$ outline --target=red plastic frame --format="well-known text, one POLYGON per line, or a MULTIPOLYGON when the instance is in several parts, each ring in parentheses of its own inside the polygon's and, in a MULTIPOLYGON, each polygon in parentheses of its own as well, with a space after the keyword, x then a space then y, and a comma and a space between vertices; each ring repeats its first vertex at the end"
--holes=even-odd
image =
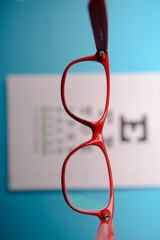
POLYGON ((109 160, 108 156, 103 139, 103 135, 102 133, 105 120, 107 115, 109 103, 110 93, 110 79, 109 68, 108 53, 103 57, 99 57, 99 53, 98 51, 95 55, 82 58, 74 61, 69 64, 66 68, 64 72, 62 77, 61 88, 61 92, 62 102, 65 109, 70 116, 77 121, 91 128, 93 134, 91 139, 88 141, 82 144, 69 153, 64 162, 62 170, 62 190, 66 201, 71 208, 81 213, 86 214, 94 215, 98 216, 101 220, 101 221, 106 220, 104 217, 107 212, 109 215, 108 221, 112 219, 113 218, 114 200, 113 182, 112 178, 112 174, 109 160), (65 182, 65 172, 67 164, 70 158, 75 152, 84 147, 88 146, 91 145, 97 145, 103 152, 105 157, 108 170, 110 187, 110 197, 108 205, 103 209, 101 210, 92 211, 84 210, 77 208, 71 203, 67 195, 66 187, 65 182), (83 62, 84 61, 95 61, 101 63, 104 67, 106 73, 107 89, 107 93, 105 109, 103 115, 99 121, 93 122, 80 118, 73 114, 68 108, 66 104, 65 95, 65 82, 67 73, 70 67, 75 64, 79 62, 83 62))

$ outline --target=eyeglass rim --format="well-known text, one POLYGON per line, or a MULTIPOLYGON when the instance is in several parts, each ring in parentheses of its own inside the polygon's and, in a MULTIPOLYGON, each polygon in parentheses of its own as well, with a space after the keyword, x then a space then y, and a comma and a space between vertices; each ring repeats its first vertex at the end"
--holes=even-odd
POLYGON ((92 139, 80 145, 71 151, 66 158, 63 164, 61 177, 62 189, 64 197, 67 203, 70 207, 76 211, 84 214, 95 215, 99 217, 102 220, 104 215, 107 211, 110 215, 111 219, 113 218, 114 202, 113 182, 111 168, 108 155, 103 141, 101 141, 94 139, 94 136, 92 139), (110 197, 108 203, 103 209, 97 210, 86 210, 80 209, 74 206, 71 202, 68 196, 66 188, 65 176, 67 164, 72 155, 81 149, 88 146, 95 146, 99 147, 102 151, 106 160, 107 168, 109 177, 110 193, 110 197))
POLYGON ((110 90, 110 79, 109 68, 108 57, 108 53, 106 53, 104 57, 100 57, 99 54, 99 52, 98 52, 94 55, 85 57, 75 60, 68 64, 66 68, 63 73, 62 77, 61 86, 61 95, 62 103, 66 111, 72 118, 86 126, 92 127, 92 125, 96 122, 101 121, 105 121, 105 117, 106 119, 109 104, 110 90), (72 66, 77 63, 81 62, 85 62, 88 61, 94 61, 99 63, 102 64, 105 70, 107 83, 107 87, 106 102, 105 108, 102 116, 100 119, 94 122, 95 121, 90 121, 79 117, 72 113, 69 109, 66 102, 65 95, 65 86, 66 78, 68 71, 70 68, 72 66))

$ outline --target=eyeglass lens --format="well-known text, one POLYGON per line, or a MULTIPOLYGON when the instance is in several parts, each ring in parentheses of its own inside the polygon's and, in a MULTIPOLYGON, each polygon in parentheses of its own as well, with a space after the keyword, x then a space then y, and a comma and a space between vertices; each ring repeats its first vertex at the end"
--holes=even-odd
POLYGON ((65 95, 67 106, 72 113, 77 116, 83 119, 91 121, 95 121, 99 120, 102 116, 105 108, 107 84, 106 83, 106 76, 104 67, 100 63, 92 61, 85 61, 87 62, 82 62, 72 65, 67 74, 65 84, 65 95), (97 73, 100 74, 97 78, 97 73))
POLYGON ((109 181, 106 161, 105 157, 101 149, 98 146, 93 145, 82 148, 73 154, 69 160, 66 167, 66 173, 65 180, 66 184, 67 194, 71 203, 76 207, 80 209, 87 210, 99 210, 107 206, 109 199, 109 193, 110 195, 109 186, 109 181))

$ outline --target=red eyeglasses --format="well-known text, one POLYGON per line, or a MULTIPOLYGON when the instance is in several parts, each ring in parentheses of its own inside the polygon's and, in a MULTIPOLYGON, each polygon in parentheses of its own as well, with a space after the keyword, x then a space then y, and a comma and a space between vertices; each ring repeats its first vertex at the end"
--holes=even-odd
MULTIPOLYGON (((104 0, 90 0, 89 5, 89 11, 93 32, 97 51, 95 55, 81 58, 70 63, 66 68, 64 72, 62 77, 61 88, 61 96, 63 105, 66 111, 73 119, 86 126, 90 128, 92 132, 92 136, 90 140, 84 143, 77 147, 69 153, 64 162, 62 170, 62 189, 64 197, 69 206, 76 211, 80 213, 98 216, 101 222, 98 231, 96 239, 108 239, 113 240, 115 239, 113 223, 114 197, 114 193, 112 175, 111 168, 103 137, 103 129, 104 125, 107 115, 109 105, 110 91, 110 80, 109 65, 107 48, 108 42, 108 24, 105 4, 104 0), (99 210, 88 210, 82 209, 74 205, 68 196, 66 185, 66 169, 70 159, 74 156, 73 155, 85 148, 90 146, 94 146, 99 148, 102 152, 104 156, 108 172, 109 184, 110 191, 109 200, 105 207, 99 210), (67 75, 70 68, 74 65, 78 63, 87 62, 96 62, 102 65, 105 71, 105 79, 107 85, 105 105, 102 116, 96 121, 91 121, 82 116, 77 115, 67 104, 65 91, 67 75)), ((93 97, 96 98, 96 93, 93 97)), ((90 94, 88 91, 88 95, 90 94)))

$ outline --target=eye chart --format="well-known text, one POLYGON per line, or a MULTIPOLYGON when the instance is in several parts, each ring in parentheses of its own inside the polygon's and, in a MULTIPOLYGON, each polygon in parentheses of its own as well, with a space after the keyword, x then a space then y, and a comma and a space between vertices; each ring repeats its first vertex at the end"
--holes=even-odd
MULTIPOLYGON (((8 120, 8 186, 11 191, 28 190, 52 190, 61 188, 61 171, 64 160, 69 152, 80 144, 90 139, 92 134, 90 129, 71 119, 63 108, 60 96, 60 89, 61 75, 9 75, 7 78, 7 98, 8 120)), ((129 74, 111 74, 111 94, 108 114, 104 129, 104 140, 111 164, 115 188, 136 187, 153 187, 160 186, 160 176, 159 172, 160 166, 160 73, 131 73, 129 74)), ((98 177, 91 179, 91 189, 103 189, 105 179, 100 174, 98 177)), ((82 110, 92 113, 93 108, 98 114, 101 110, 93 101, 93 105, 87 106, 82 110)), ((101 78, 101 74, 87 74, 82 77, 91 78, 94 85, 94 78, 101 78)), ((84 182, 77 182, 78 189, 86 188, 86 182, 84 177, 84 182)), ((94 163, 95 156, 94 151, 87 154, 92 157, 94 163)), ((102 96, 97 96, 96 100, 102 96)), ((74 78, 78 77, 75 73, 74 78)), ((73 174, 73 182, 75 181, 73 174)))

